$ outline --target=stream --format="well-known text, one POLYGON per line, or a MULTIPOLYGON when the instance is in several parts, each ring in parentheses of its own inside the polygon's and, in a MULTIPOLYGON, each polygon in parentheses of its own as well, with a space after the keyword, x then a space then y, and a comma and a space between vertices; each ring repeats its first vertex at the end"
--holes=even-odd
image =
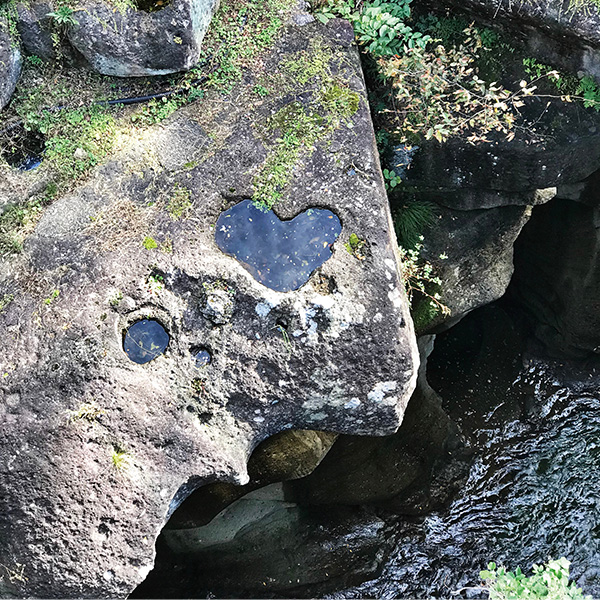
MULTIPOLYGON (((445 408, 467 433, 475 450, 475 457, 464 486, 446 509, 418 519, 389 516, 385 519, 393 547, 379 576, 362 584, 333 594, 332 598, 376 597, 380 598, 415 597, 480 597, 478 572, 492 560, 513 570, 519 565, 528 574, 532 564, 564 556, 572 562, 571 577, 588 594, 600 597, 600 399, 597 367, 529 359, 522 361, 517 352, 499 355, 493 348, 516 346, 498 338, 475 355, 458 351, 461 341, 460 325, 439 342, 444 357, 429 367, 431 381, 445 400, 445 408), (495 360, 499 367, 495 370, 488 368, 495 360)), ((490 319, 491 308, 475 318, 481 323, 490 319)), ((468 331, 474 319, 461 328, 468 331)))

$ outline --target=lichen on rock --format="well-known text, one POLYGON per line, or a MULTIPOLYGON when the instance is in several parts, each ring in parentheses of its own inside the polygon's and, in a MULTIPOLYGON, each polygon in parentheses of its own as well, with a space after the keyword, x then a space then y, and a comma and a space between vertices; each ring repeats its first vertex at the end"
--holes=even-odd
POLYGON ((5 341, 0 359, 0 467, 7 510, 0 515, 0 564, 24 568, 24 578, 9 585, 14 595, 124 597, 147 575, 154 559, 154 543, 166 520, 193 491, 211 482, 247 483, 247 459, 259 442, 282 431, 301 428, 359 435, 386 435, 398 429, 416 381, 418 353, 399 270, 398 259, 358 55, 339 28, 313 24, 287 27, 273 49, 266 53, 228 97, 215 93, 179 111, 172 119, 123 145, 125 149, 45 210, 21 251, 0 263, 0 297, 13 297, 0 314, 5 341), (324 111, 328 131, 312 139, 310 148, 301 143, 273 210, 285 221, 316 205, 334 212, 342 222, 342 232, 329 259, 296 291, 278 292, 264 286, 216 245, 214 225, 222 211, 253 194, 258 177, 278 146, 276 131, 268 131, 268 120, 288 103, 301 101, 309 115, 324 111), (303 54, 310 59, 316 39, 328 52, 328 64, 346 97, 358 101, 335 112, 322 103, 341 99, 338 93, 323 98, 316 78, 292 86, 286 79, 286 94, 261 97, 254 91, 258 78, 303 54), (123 350, 123 336, 132 323, 145 319, 156 319, 170 336, 164 352, 145 364, 132 363, 123 350), (369 241, 369 255, 359 261, 342 247, 352 232, 369 241), (185 189, 190 205, 175 219, 168 208, 174 189, 185 189), (207 133, 201 145, 187 144, 179 134, 182 124, 207 133), (199 347, 210 349, 211 362, 198 370, 195 359, 199 347))

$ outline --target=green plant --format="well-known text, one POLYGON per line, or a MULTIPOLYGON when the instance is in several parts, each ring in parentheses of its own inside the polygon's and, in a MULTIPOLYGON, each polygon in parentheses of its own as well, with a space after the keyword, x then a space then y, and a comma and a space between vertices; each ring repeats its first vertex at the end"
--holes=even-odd
POLYGON ((390 191, 400 184, 402 180, 400 176, 398 176, 394 170, 383 169, 383 173, 386 191, 390 191))
POLYGON ((253 89, 254 93, 261 97, 265 97, 269 95, 269 90, 264 86, 260 85, 256 85, 253 89))
POLYGON ((130 467, 132 463, 132 456, 124 449, 121 446, 117 445, 113 447, 111 454, 111 461, 113 466, 117 471, 122 472, 126 471, 130 467))
POLYGON ((4 294, 4 295, 0 297, 0 314, 11 304, 14 299, 14 295, 12 294, 4 294))
POLYGON ((417 245, 428 228, 434 224, 435 220, 435 206, 433 203, 412 199, 405 201, 394 207, 392 212, 395 229, 399 244, 405 248, 412 249, 417 245))
POLYGON ((78 21, 74 18, 74 10, 68 6, 64 5, 60 5, 55 11, 47 13, 47 16, 51 18, 59 27, 66 28, 73 26, 78 25, 78 21))
POLYGON ((30 64, 35 67, 39 67, 43 66, 44 62, 41 58, 35 55, 30 55, 26 57, 27 62, 30 64))
POLYGON ((440 314, 445 315, 451 314, 449 308, 442 303, 440 291, 442 284, 441 280, 435 273, 434 267, 427 261, 422 260, 420 256, 423 239, 421 235, 420 241, 410 250, 399 245, 402 278, 409 301, 411 305, 411 309, 417 330, 421 329, 440 314))
POLYGON ((89 403, 84 403, 76 410, 68 411, 68 418, 69 422, 74 422, 80 420, 85 420, 89 422, 95 421, 106 412, 93 402, 89 403))
POLYGON ((145 249, 150 250, 156 249, 158 246, 158 244, 155 239, 149 236, 146 236, 143 241, 142 244, 145 249))
POLYGON ((356 233, 352 233, 349 237, 348 242, 343 245, 349 253, 360 261, 366 259, 364 251, 366 247, 366 240, 359 238, 356 233))
POLYGON ((191 200, 191 193, 189 189, 182 187, 178 184, 175 184, 172 194, 167 206, 167 211, 172 219, 176 221, 187 215, 191 209, 192 205, 191 200))
POLYGON ((388 79, 393 86, 396 102, 396 116, 399 134, 402 142, 410 143, 423 137, 429 139, 434 138, 441 142, 454 135, 466 135, 468 140, 473 143, 485 140, 485 136, 492 131, 499 131, 512 140, 516 109, 522 107, 524 98, 533 94, 535 87, 524 82, 516 92, 511 92, 496 83, 487 84, 474 73, 474 64, 482 45, 480 35, 472 26, 464 32, 465 36, 461 46, 447 49, 440 44, 429 50, 419 47, 409 48, 401 55, 378 60, 382 75, 388 79))
POLYGON ((154 294, 164 289, 165 285, 164 275, 154 272, 153 272, 147 277, 146 282, 149 288, 150 293, 154 294))
POLYGON ((54 290, 53 290, 49 297, 45 298, 43 302, 48 306, 51 305, 54 300, 59 297, 60 291, 61 290, 56 289, 54 290))
POLYGON ((513 600, 528 599, 535 600, 539 599, 556 600, 591 600, 591 596, 584 596, 582 590, 573 583, 569 583, 569 574, 570 562, 563 557, 557 560, 550 560, 544 565, 533 565, 533 575, 529 576, 524 575, 520 568, 516 569, 514 573, 502 566, 498 566, 493 562, 488 563, 487 570, 481 571, 480 576, 489 592, 489 600, 513 600))
POLYGON ((316 13, 316 18, 325 23, 331 18, 338 15, 348 20, 352 23, 358 42, 366 48, 373 56, 389 56, 403 52, 405 46, 411 48, 417 46, 425 47, 430 37, 412 29, 405 22, 410 16, 410 0, 398 0, 394 2, 387 2, 383 0, 374 0, 365 3, 360 11, 354 11, 348 2, 331 2, 325 7, 316 13))
POLYGON ((123 293, 119 290, 117 290, 109 299, 109 305, 113 307, 117 307, 120 303, 123 298, 123 293))

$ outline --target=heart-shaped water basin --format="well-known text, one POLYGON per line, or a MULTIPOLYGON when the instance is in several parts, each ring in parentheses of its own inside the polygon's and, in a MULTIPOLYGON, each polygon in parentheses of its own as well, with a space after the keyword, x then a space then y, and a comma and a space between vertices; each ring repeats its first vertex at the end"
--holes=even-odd
POLYGON ((273 211, 260 209, 250 200, 245 200, 222 213, 217 222, 215 238, 218 246, 224 253, 234 257, 262 284, 276 291, 286 292, 298 289, 307 282, 313 271, 328 260, 332 253, 331 246, 341 232, 342 226, 338 217, 327 209, 308 209, 287 222, 280 220, 273 211))

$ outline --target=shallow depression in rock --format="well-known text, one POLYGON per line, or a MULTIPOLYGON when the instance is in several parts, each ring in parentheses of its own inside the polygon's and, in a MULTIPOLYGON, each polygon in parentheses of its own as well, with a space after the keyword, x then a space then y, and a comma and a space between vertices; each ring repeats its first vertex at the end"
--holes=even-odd
POLYGON ((259 208, 250 200, 245 200, 221 214, 217 222, 215 238, 218 246, 223 252, 236 258, 260 283, 274 290, 284 292, 296 290, 306 283, 314 270, 326 262, 332 255, 331 247, 341 232, 342 227, 339 218, 327 209, 310 209, 298 215, 290 221, 281 221, 273 211, 259 208))
POLYGON ((168 345, 169 341, 169 336, 162 325, 154 320, 144 319, 133 324, 126 333, 123 345, 124 351, 131 360, 139 364, 144 364, 156 358, 164 352, 168 345))

